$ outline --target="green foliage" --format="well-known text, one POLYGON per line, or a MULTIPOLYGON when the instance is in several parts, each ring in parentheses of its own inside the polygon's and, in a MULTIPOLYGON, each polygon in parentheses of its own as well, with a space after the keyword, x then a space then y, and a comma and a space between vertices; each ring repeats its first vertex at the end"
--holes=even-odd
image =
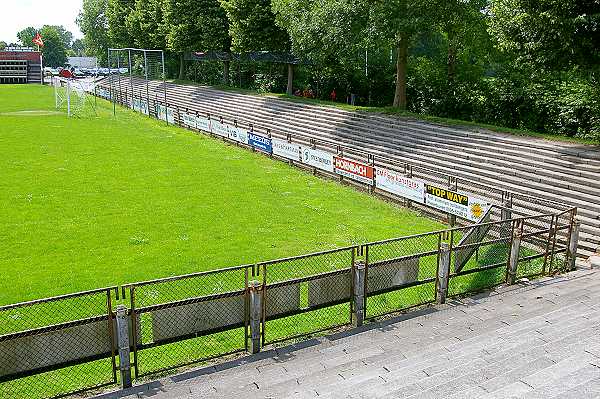
POLYGON ((83 0, 82 9, 79 14, 76 21, 80 29, 84 35, 84 43, 87 55, 98 57, 100 63, 105 65, 107 58, 107 51, 109 47, 108 26, 107 8, 108 4, 108 0, 83 0))
POLYGON ((166 48, 166 34, 163 13, 164 9, 163 4, 163 0, 135 0, 135 7, 126 18, 126 25, 133 40, 135 47, 150 49, 162 49, 166 48))
POLYGON ((0 41, 0 50, 4 50, 8 45, 7 44, 5 41, 0 41))
POLYGON ((119 48, 132 47, 133 41, 133 36, 126 23, 128 16, 132 12, 134 3, 129 0, 107 0, 106 13, 108 43, 110 47, 117 47, 119 48))
POLYGON ((221 5, 226 11, 229 23, 229 32, 232 42, 232 50, 236 52, 265 51, 287 51, 289 48, 289 38, 285 30, 275 24, 275 17, 271 9, 271 0, 221 0, 221 5))
POLYGON ((74 40, 71 46, 70 53, 70 55, 77 56, 83 56, 86 54, 85 49, 85 45, 82 39, 77 39, 75 40, 74 40))
POLYGON ((64 33, 64 29, 59 29, 55 26, 50 26, 46 25, 40 30, 40 34, 44 41, 44 45, 42 48, 43 59, 46 66, 56 67, 65 65, 67 60, 67 52, 68 46, 65 41, 69 36, 64 33))
POLYGON ((228 35, 228 23, 225 11, 221 8, 219 0, 165 0, 164 19, 167 29, 167 47, 176 52, 217 50, 222 51, 229 51, 231 41, 228 35))
POLYGON ((35 28, 31 27, 28 27, 24 29, 17 33, 17 37, 19 40, 22 46, 30 47, 34 46, 33 42, 32 41, 36 33, 37 32, 35 28))
POLYGON ((600 0, 540 0, 536 1, 524 0, 491 0, 491 11, 492 17, 490 21, 489 28, 496 40, 499 48, 516 56, 518 61, 553 70, 569 70, 574 67, 591 68, 597 72, 600 65, 600 0))

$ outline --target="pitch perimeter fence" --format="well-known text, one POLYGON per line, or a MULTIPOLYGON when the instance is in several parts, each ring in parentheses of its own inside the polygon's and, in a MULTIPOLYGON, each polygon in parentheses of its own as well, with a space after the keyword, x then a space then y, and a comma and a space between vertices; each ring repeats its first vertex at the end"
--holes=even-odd
POLYGON ((576 209, 555 213, 513 218, 504 207, 491 206, 480 222, 473 225, 357 245, 294 257, 107 288, 0 307, 0 397, 15 398, 52 398, 116 383, 128 386, 133 379, 160 375, 169 370, 243 352, 257 353, 264 345, 286 342, 341 328, 360 325, 388 314, 435 302, 442 303, 449 297, 468 294, 521 278, 546 275, 574 269, 577 239, 576 209), (569 240, 562 244, 557 238, 560 233, 569 240))

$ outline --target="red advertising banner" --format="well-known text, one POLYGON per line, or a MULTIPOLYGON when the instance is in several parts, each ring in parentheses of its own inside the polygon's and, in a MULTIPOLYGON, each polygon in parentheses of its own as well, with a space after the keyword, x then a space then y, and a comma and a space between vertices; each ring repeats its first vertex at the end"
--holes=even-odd
POLYGON ((374 170, 372 166, 361 163, 340 157, 334 156, 334 169, 335 173, 339 174, 346 177, 368 184, 373 184, 374 170))

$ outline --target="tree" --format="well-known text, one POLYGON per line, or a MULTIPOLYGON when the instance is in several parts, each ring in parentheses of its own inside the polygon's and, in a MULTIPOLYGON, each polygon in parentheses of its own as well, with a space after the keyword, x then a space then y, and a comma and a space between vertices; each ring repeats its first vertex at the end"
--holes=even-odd
POLYGON ((142 48, 162 49, 166 49, 166 34, 165 30, 166 26, 163 22, 164 18, 163 11, 164 7, 163 0, 135 0, 135 6, 128 16, 126 22, 127 27, 133 39, 135 46, 142 48))
POLYGON ((273 0, 273 8, 276 13, 278 24, 287 30, 292 40, 293 48, 297 54, 306 54, 315 60, 337 59, 344 63, 344 57, 356 53, 359 49, 378 48, 390 46, 396 49, 396 71, 395 94, 393 103, 394 107, 405 109, 407 104, 406 90, 407 80, 408 53, 417 33, 430 28, 431 22, 431 1, 401 0, 337 0, 323 1, 301 0, 273 0))
POLYGON ((556 70, 566 70, 576 67, 593 69, 597 70, 600 63, 600 0, 540 0, 536 1, 524 0, 492 0, 491 5, 490 33, 497 39, 497 45, 501 50, 515 55, 520 63, 524 62, 539 67, 556 70))
POLYGON ((77 39, 72 42, 70 53, 74 56, 80 56, 78 57, 84 56, 85 52, 85 45, 82 39, 77 39))
POLYGON ((83 0, 82 9, 79 14, 76 21, 81 30, 84 35, 83 41, 86 49, 86 54, 98 57, 101 63, 105 63, 107 59, 108 41, 108 21, 106 12, 107 8, 107 0, 83 0))
POLYGON ((7 46, 8 46, 6 42, 2 41, 0 41, 0 51, 5 50, 7 46))
POLYGON ((17 37, 19 40, 22 46, 30 47, 34 45, 32 41, 37 32, 35 28, 31 27, 28 27, 24 29, 17 33, 17 37))
MULTIPOLYGON (((180 67, 179 76, 182 80, 185 75, 185 52, 194 51, 230 51, 231 42, 228 32, 228 23, 226 15, 218 0, 165 0, 164 19, 167 32, 167 48, 180 54, 180 67)), ((228 84, 228 75, 229 61, 225 60, 224 67, 225 84, 228 84)))
POLYGON ((133 38, 126 24, 129 14, 132 12, 134 3, 128 0, 107 0, 106 17, 108 25, 107 33, 108 39, 108 44, 112 47, 117 47, 121 48, 133 46, 133 38))
POLYGON ((229 33, 231 37, 233 51, 238 52, 263 51, 288 51, 290 46, 288 33, 284 30, 275 24, 275 16, 271 9, 271 0, 221 0, 221 5, 226 11, 229 23, 229 33))
POLYGON ((46 29, 50 29, 54 31, 60 36, 61 40, 67 49, 70 49, 73 40, 73 36, 71 32, 67 30, 62 26, 52 25, 43 25, 42 30, 46 29))
POLYGON ((40 35, 43 37, 44 45, 42 48, 43 59, 45 65, 53 67, 64 66, 67 60, 67 47, 63 40, 60 31, 53 26, 44 26, 40 31, 40 35))

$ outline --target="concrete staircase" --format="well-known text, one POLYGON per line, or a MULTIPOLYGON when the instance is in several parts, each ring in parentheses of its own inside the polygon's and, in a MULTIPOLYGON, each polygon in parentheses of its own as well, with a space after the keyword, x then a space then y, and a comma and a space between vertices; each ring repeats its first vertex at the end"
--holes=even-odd
POLYGON ((355 329, 207 367, 141 385, 124 391, 102 395, 97 399, 136 398, 172 399, 177 398, 400 398, 423 399, 450 398, 455 399, 478 398, 600 398, 600 289, 599 270, 580 270, 565 275, 512 286, 502 286, 488 293, 409 313, 396 318, 355 329))
MULTIPOLYGON (((240 125, 253 124, 256 131, 271 130, 274 135, 291 134, 295 137, 316 138, 332 144, 369 152, 377 157, 415 165, 419 173, 414 175, 433 182, 444 183, 437 172, 449 174, 468 180, 459 187, 472 192, 499 201, 499 190, 528 195, 577 207, 582 226, 580 237, 579 256, 588 257, 598 250, 600 241, 600 147, 548 141, 529 137, 522 137, 474 129, 438 125, 409 118, 401 118, 374 113, 352 112, 330 107, 310 105, 270 97, 246 95, 203 87, 166 84, 168 104, 195 112, 206 113, 231 121, 236 120, 240 125), (498 190, 489 190, 476 184, 491 185, 498 190)), ((123 96, 132 89, 136 96, 146 97, 146 82, 139 79, 122 78, 120 85, 123 96)), ((556 211, 552 204, 534 204, 518 196, 515 202, 517 207, 536 212, 556 211)), ((150 99, 164 100, 165 86, 160 82, 150 82, 150 99)), ((107 78, 100 84, 107 89, 110 85, 107 78)))

